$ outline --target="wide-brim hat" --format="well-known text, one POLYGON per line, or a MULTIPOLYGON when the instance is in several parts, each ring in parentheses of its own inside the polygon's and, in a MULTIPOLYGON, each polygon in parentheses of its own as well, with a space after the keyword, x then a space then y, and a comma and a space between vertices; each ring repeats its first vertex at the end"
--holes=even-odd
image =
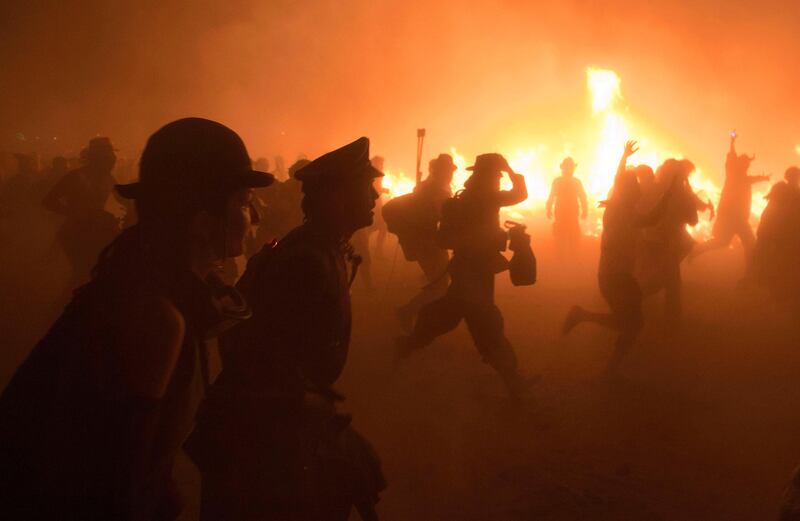
POLYGON ((247 188, 265 187, 271 185, 275 179, 272 174, 253 170, 250 159, 241 138, 231 129, 217 122, 201 118, 185 118, 171 122, 154 133, 148 140, 140 160, 140 181, 116 186, 117 192, 124 198, 137 200, 152 194, 174 193, 180 195, 225 193, 247 188))
POLYGON ((451 155, 443 153, 437 156, 432 162, 431 166, 435 169, 440 169, 452 172, 456 171, 459 168, 455 164, 451 155))
POLYGON ((89 142, 87 149, 89 153, 97 152, 118 151, 118 149, 114 147, 109 137, 101 137, 92 138, 89 142))
POLYGON ((477 174, 495 174, 498 176, 502 176, 502 171, 506 164, 503 156, 497 153, 489 153, 478 155, 476 158, 475 164, 466 168, 468 171, 472 171, 477 174))
POLYGON ((573 158, 568 156, 569 157, 564 158, 560 164, 560 168, 571 167, 574 169, 578 164, 573 158))

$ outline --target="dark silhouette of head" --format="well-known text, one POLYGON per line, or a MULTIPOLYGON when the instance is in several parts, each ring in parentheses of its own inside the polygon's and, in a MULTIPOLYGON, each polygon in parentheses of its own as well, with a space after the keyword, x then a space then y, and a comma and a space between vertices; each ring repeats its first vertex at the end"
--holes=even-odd
POLYGON ((656 180, 656 176, 651 167, 647 165, 643 164, 630 167, 628 168, 635 176, 639 183, 641 188, 646 189, 654 185, 656 180))
POLYGON ((99 171, 106 171, 110 172, 113 168, 116 162, 116 154, 113 145, 108 137, 97 137, 90 140, 88 147, 86 149, 86 154, 85 158, 87 165, 90 169, 95 169, 99 171))
POLYGON ((440 154, 437 158, 431 160, 429 167, 430 178, 443 185, 449 186, 452 182, 454 173, 457 169, 452 157, 448 154, 440 154))
POLYGON ((305 158, 301 158, 296 161, 289 167, 288 172, 289 179, 294 179, 297 171, 298 171, 307 165, 311 163, 311 161, 305 158))
POLYGON ((731 166, 731 171, 734 175, 745 176, 747 175, 750 166, 752 162, 756 159, 756 155, 749 156, 745 154, 740 154, 733 159, 731 166))
POLYGON ((260 157, 254 161, 253 166, 254 170, 258 171, 267 172, 269 171, 270 164, 268 158, 260 157))
POLYGON ((573 176, 576 168, 577 164, 572 157, 567 157, 560 163, 560 169, 563 175, 569 177, 573 176))
POLYGON ((384 157, 378 155, 374 155, 370 160, 371 165, 377 170, 383 173, 385 161, 384 157))
POLYGON ((295 178, 302 182, 302 188, 304 195, 302 205, 306 220, 329 229, 335 234, 347 237, 357 230, 373 223, 373 212, 378 195, 373 185, 374 179, 384 175, 369 162, 369 140, 364 136, 349 144, 315 159, 295 173, 295 178))
POLYGON ((150 136, 141 157, 139 182, 116 186, 120 196, 135 200, 139 222, 149 229, 175 236, 179 241, 181 234, 214 233, 218 237, 208 240, 221 257, 238 255, 247 229, 253 216, 249 203, 245 206, 243 193, 252 188, 268 186, 274 179, 271 174, 252 170, 250 160, 243 142, 235 132, 220 123, 200 118, 186 118, 169 123, 150 136))
POLYGON ((473 172, 469 179, 465 182, 465 189, 472 191, 500 191, 500 180, 502 176, 502 172, 507 164, 503 156, 497 153, 488 153, 477 156, 474 165, 466 168, 473 172))
POLYGON ((636 175, 632 170, 627 170, 616 176, 611 196, 609 202, 617 205, 626 206, 634 206, 639 200, 641 196, 641 189, 636 175))
POLYGON ((800 187, 800 168, 795 166, 791 166, 786 170, 784 174, 784 178, 788 184, 796 187, 800 187))

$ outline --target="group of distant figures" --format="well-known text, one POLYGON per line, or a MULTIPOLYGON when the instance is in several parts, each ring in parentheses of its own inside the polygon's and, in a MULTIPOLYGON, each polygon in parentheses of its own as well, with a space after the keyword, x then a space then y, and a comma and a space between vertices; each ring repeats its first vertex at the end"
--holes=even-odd
MULTIPOLYGON (((527 199, 526 180, 498 153, 478 155, 463 188, 453 194, 454 159, 444 153, 429 162, 428 176, 410 194, 381 203, 383 158, 369 156, 369 141, 364 137, 311 161, 302 159, 290 166, 286 181, 277 181, 264 161, 252 163, 240 138, 224 125, 191 117, 169 123, 151 136, 141 156, 138 182, 119 185, 113 176, 116 154, 108 137, 91 139, 78 167, 68 171, 62 163, 40 200, 45 209, 64 217, 57 238, 71 265, 76 290, 63 313, 19 369, 0 399, 0 512, 9 519, 164 520, 177 518, 182 502, 171 477, 176 454, 183 446, 203 475, 201 519, 346 520, 354 508, 367 521, 377 520, 376 503, 385 483, 376 451, 336 407, 344 398, 334 387, 347 361, 352 323, 350 286, 360 273, 367 288, 372 286, 369 257, 371 232, 380 251, 388 232, 396 235, 405 260, 419 264, 427 284, 396 312, 403 333, 396 341, 398 363, 465 322, 482 360, 496 371, 515 404, 523 400, 537 379, 522 374, 494 297, 496 275, 507 271, 516 287, 536 284, 538 267, 524 224, 501 221, 501 211, 527 199), (223 372, 211 383, 206 341, 218 337, 223 372), (125 209, 121 219, 106 209, 111 197, 125 209), (242 274, 231 260, 242 254, 250 259, 242 274), (508 176, 512 188, 501 190, 502 176, 508 176)), ((772 189, 756 235, 749 225, 753 184, 768 178, 747 175, 752 157, 736 153, 734 135, 726 163, 726 176, 711 240, 697 246, 685 228, 698 224, 698 213, 716 209, 693 192, 689 178, 695 167, 689 160, 669 159, 657 168, 627 165, 637 146, 626 142, 604 213, 597 284, 610 309, 598 313, 575 305, 565 318, 564 333, 588 321, 619 333, 606 373, 613 376, 643 327, 642 299, 664 291, 667 322, 676 327, 681 319, 681 261, 740 239, 747 259, 744 281, 764 285, 778 299, 796 304, 800 299, 800 280, 796 268, 800 244, 800 169, 792 166, 772 189)), ((581 236, 580 219, 588 215, 588 201, 572 158, 564 159, 546 206, 559 256, 575 255, 581 236)), ((9 180, 0 195, 20 193, 9 180)))

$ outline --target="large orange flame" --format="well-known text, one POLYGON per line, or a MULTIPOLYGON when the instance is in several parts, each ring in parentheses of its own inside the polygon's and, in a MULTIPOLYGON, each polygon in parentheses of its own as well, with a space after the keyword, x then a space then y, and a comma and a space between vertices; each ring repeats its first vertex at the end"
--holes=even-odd
MULTIPOLYGON (((567 152, 574 153, 579 166, 575 174, 584 184, 592 210, 584 232, 595 236, 601 232, 601 211, 596 208, 598 202, 605 199, 612 185, 617 166, 625 141, 635 138, 639 143, 639 151, 631 159, 631 164, 646 164, 655 170, 667 157, 682 158, 681 154, 644 132, 628 112, 622 93, 622 81, 614 70, 589 67, 586 71, 586 82, 591 110, 586 122, 584 136, 576 136, 578 145, 563 143, 541 143, 522 148, 501 150, 514 170, 525 175, 529 193, 528 200, 505 211, 505 217, 517 220, 530 221, 542 215, 552 182, 560 173, 558 166, 567 152)), ((715 205, 719 202, 720 185, 705 174, 699 164, 691 179, 692 186, 702 198, 711 200, 715 205)), ((390 198, 412 192, 414 188, 414 176, 399 172, 386 172, 384 183, 390 198)), ((460 189, 470 173, 465 168, 470 164, 454 146, 450 151, 458 168, 454 176, 454 189, 460 189)), ((755 225, 766 203, 763 190, 753 196, 753 220, 755 225)), ((699 225, 690 230, 696 238, 705 238, 710 235, 711 223, 702 219, 699 225)), ((509 183, 504 179, 506 188, 509 183)), ((797 150, 800 155, 800 145, 797 150)))

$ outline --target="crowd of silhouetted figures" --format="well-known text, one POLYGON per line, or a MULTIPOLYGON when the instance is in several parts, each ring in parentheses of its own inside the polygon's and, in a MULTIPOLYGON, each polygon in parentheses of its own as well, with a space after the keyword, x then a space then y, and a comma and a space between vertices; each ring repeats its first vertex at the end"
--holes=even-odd
MULTIPOLYGON (((252 161, 239 135, 221 124, 197 117, 170 122, 152 134, 136 160, 121 159, 110 138, 94 137, 76 157, 53 156, 45 168, 37 154, 2 155, 0 165, 0 233, 25 228, 25 213, 35 207, 57 219, 54 244, 70 265, 69 302, 14 375, 0 399, 0 514, 4 519, 165 520, 178 518, 183 504, 171 475, 176 454, 184 448, 202 475, 201 519, 346 520, 355 509, 364 521, 378 519, 376 505, 386 485, 377 453, 336 405, 344 399, 334 387, 347 362, 353 320, 350 287, 357 277, 372 288, 370 245, 382 251, 388 234, 395 234, 405 262, 417 263, 428 283, 395 313, 402 333, 396 340, 396 360, 401 363, 464 321, 483 361, 496 372, 513 404, 522 404, 535 390, 536 378, 521 372, 495 298, 495 277, 507 271, 515 287, 537 283, 537 262, 526 225, 502 220, 504 210, 528 198, 526 180, 497 152, 477 155, 464 186, 453 187, 454 161, 448 154, 436 155, 413 192, 390 200, 382 186, 383 157, 370 155, 368 138, 361 138, 312 160, 301 158, 286 168, 282 159, 252 161), (207 341, 218 338, 222 372, 211 382, 207 341), (512 188, 500 189, 506 175, 512 188)), ((734 133, 725 163, 725 181, 719 202, 700 199, 690 184, 694 166, 689 160, 668 159, 656 168, 631 164, 637 142, 626 142, 603 212, 597 281, 608 310, 594 311, 575 305, 564 319, 563 334, 584 323, 595 323, 618 333, 605 375, 612 379, 643 328, 642 299, 663 291, 667 323, 679 328, 682 314, 681 264, 738 237, 746 260, 741 284, 761 285, 790 309, 800 309, 800 169, 791 166, 772 188, 756 231, 751 225, 752 185, 769 179, 747 173, 754 157, 736 152, 734 133), (697 224, 702 211, 715 218, 711 240, 698 245, 686 229, 697 224)), ((589 203, 572 158, 563 159, 546 205, 557 256, 576 256, 589 203)), ((783 519, 800 519, 800 504, 790 485, 783 519)))

